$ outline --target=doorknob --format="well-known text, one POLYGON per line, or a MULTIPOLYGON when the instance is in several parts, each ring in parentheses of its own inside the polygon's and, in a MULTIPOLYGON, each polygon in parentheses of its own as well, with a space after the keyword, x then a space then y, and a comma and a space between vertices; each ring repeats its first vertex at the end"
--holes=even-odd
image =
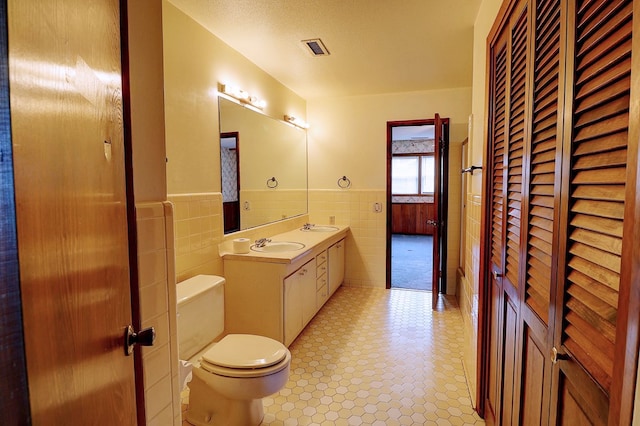
POLYGON ((430 219, 426 221, 426 223, 427 225, 438 226, 438 222, 434 220, 430 219))
POLYGON ((144 346, 153 346, 156 336, 154 327, 150 327, 142 330, 140 332, 136 333, 131 325, 129 325, 125 328, 124 339, 124 347, 125 355, 129 356, 133 353, 134 347, 137 344, 144 346))

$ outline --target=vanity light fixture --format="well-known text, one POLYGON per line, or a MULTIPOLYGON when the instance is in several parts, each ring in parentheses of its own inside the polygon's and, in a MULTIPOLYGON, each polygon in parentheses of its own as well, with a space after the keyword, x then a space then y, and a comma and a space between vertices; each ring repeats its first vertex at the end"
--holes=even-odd
POLYGON ((309 124, 302 120, 293 116, 287 115, 285 115, 284 118, 285 121, 293 125, 303 129, 307 129, 309 128, 309 124))
POLYGON ((245 104, 261 110, 266 107, 266 101, 251 95, 247 92, 235 86, 227 84, 220 84, 220 92, 238 101, 242 104, 245 104))

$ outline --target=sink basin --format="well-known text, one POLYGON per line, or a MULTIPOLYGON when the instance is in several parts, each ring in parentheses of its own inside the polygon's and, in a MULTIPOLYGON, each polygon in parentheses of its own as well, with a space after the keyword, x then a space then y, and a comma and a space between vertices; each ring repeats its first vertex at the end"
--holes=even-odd
POLYGON ((293 251, 299 250, 305 247, 305 245, 301 243, 297 242, 276 241, 266 243, 263 247, 257 247, 255 244, 250 247, 251 250, 259 252, 272 253, 280 252, 293 251))
POLYGON ((308 228, 301 228, 300 230, 304 232, 330 232, 337 231, 339 228, 335 226, 321 225, 313 225, 313 226, 307 229, 308 228))

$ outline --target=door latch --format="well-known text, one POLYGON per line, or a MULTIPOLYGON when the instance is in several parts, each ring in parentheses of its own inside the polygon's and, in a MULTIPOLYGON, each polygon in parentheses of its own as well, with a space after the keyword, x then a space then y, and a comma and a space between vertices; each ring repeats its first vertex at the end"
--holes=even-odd
POLYGON ((558 353, 557 347, 553 347, 551 350, 551 360, 552 364, 556 365, 558 361, 563 360, 568 360, 569 358, 568 354, 564 354, 558 353))
POLYGON ((140 332, 136 333, 131 325, 129 325, 125 328, 124 337, 124 351, 126 356, 133 354, 135 344, 138 344, 142 346, 153 346, 156 336, 154 327, 150 327, 142 330, 140 332))

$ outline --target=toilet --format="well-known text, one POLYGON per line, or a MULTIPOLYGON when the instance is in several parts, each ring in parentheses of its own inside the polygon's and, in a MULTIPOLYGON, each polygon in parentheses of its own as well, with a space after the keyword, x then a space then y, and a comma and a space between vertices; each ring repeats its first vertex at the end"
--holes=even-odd
POLYGON ((211 275, 199 275, 177 284, 178 339, 180 359, 193 363, 193 377, 190 383, 189 406, 185 420, 196 426, 205 425, 260 425, 264 416, 262 398, 280 391, 285 385, 289 376, 291 354, 283 344, 273 339, 262 336, 246 334, 231 334, 214 343, 224 333, 224 278, 211 275))

